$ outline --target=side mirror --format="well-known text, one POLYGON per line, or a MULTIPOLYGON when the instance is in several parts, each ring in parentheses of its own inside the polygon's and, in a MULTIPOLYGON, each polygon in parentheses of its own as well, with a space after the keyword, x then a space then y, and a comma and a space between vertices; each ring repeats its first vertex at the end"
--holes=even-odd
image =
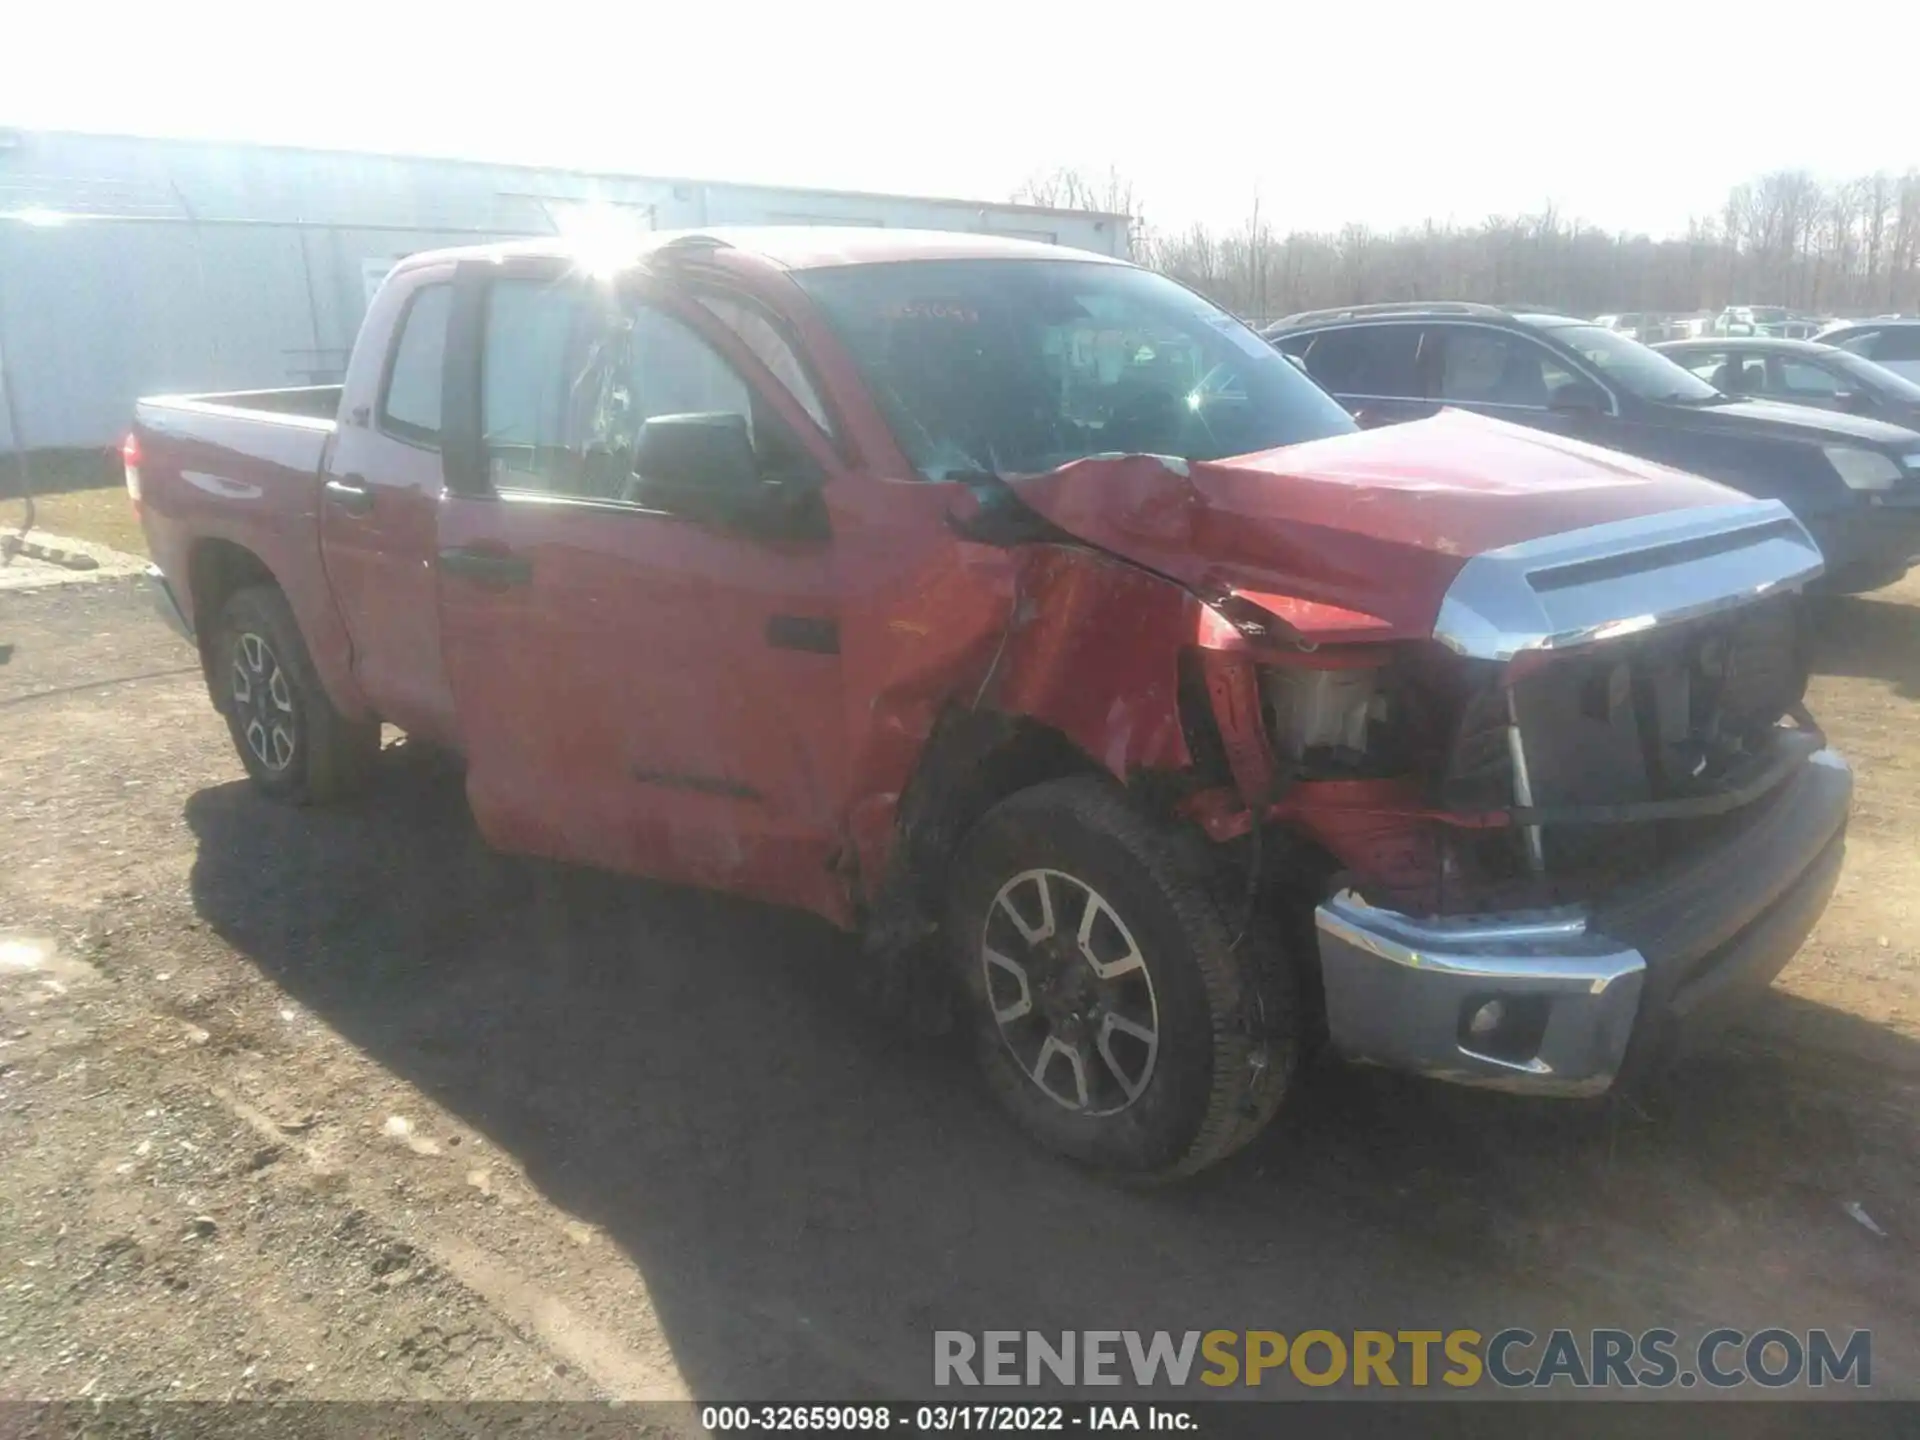
POLYGON ((1549 400, 1550 410, 1561 413, 1582 414, 1601 414, 1607 409, 1604 395, 1592 384, 1578 379, 1554 391, 1549 400))
POLYGON ((1873 406, 1871 397, 1862 392, 1839 392, 1833 397, 1838 410, 1854 414, 1866 414, 1872 412, 1873 406))
POLYGON ((734 513, 767 493, 745 416, 732 412, 701 412, 655 416, 643 422, 636 447, 630 500, 715 514, 734 513))

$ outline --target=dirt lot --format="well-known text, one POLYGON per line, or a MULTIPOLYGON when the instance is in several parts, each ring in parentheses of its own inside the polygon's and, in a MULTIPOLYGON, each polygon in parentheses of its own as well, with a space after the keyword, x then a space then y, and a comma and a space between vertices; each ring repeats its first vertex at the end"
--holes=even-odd
POLYGON ((849 947, 823 927, 768 909, 492 855, 475 838, 454 772, 417 750, 391 745, 378 795, 351 809, 303 814, 262 803, 245 786, 183 646, 159 626, 135 585, 118 580, 0 594, 0 1061, 0 1396, 842 1398, 927 1392, 933 1327, 1270 1328, 1872 1326, 1876 1390, 1920 1395, 1920 966, 1911 910, 1920 898, 1920 584, 1830 606, 1814 707, 1861 778, 1848 869, 1832 911, 1751 1024, 1635 1107, 1533 1104, 1323 1064, 1251 1152, 1185 1189, 1118 1190, 1030 1150, 998 1119, 957 1052, 889 1034, 853 1000, 849 947))

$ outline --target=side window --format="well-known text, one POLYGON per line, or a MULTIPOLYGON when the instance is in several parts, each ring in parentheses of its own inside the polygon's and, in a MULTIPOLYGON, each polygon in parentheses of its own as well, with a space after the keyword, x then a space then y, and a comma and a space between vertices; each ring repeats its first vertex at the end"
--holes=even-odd
POLYGON ((634 494, 634 458, 642 424, 652 417, 677 414, 735 414, 744 418, 764 469, 775 474, 790 464, 795 447, 775 421, 762 414, 745 382, 701 337, 677 319, 650 307, 625 303, 578 284, 502 280, 488 292, 482 364, 482 420, 491 480, 496 489, 626 503, 634 494))
POLYGON ((1546 409, 1554 392, 1576 379, 1551 353, 1525 336, 1478 327, 1450 327, 1434 332, 1443 341, 1436 398, 1453 403, 1498 405, 1546 409))
POLYGON ((636 439, 640 422, 658 415, 725 412, 743 415, 751 426, 754 416, 750 391, 732 368, 702 338, 676 318, 644 306, 626 316, 625 374, 611 377, 632 423, 623 427, 619 412, 610 411, 604 418, 616 432, 630 427, 636 439))
POLYGON ((1831 399, 1847 388, 1838 377, 1818 366, 1790 359, 1780 359, 1772 363, 1767 392, 1797 398, 1831 399))
POLYGON ((1831 342, 1841 348, 1870 359, 1878 358, 1876 354, 1876 342, 1880 339, 1881 331, 1865 331, 1846 335, 1831 342))
POLYGON ((699 303, 738 336, 743 344, 789 392, 799 405, 827 435, 834 433, 826 409, 803 363, 779 329, 760 311, 749 304, 722 295, 699 295, 699 303))
POLYGON ((1700 379, 1719 388, 1725 388, 1723 383, 1722 368, 1729 364, 1729 352, 1724 349, 1699 352, 1692 352, 1678 358, 1678 364, 1700 379))
POLYGON ((586 293, 575 286, 504 280, 488 287, 482 358, 482 425, 490 481, 495 488, 529 490, 558 494, 580 494, 578 471, 568 454, 568 407, 575 376, 569 374, 573 348, 583 328, 586 293))
POLYGON ((411 297, 401 319, 398 336, 392 352, 378 410, 380 429, 413 443, 437 447, 440 441, 443 364, 451 288, 442 282, 423 286, 411 297))
POLYGON ((1420 334, 1418 327, 1407 325, 1369 325, 1325 332, 1311 338, 1301 356, 1310 375, 1324 389, 1336 395, 1415 399, 1423 396, 1416 363, 1420 334))
POLYGON ((1920 361, 1920 326, 1899 326, 1880 332, 1877 344, 1872 351, 1871 358, 1880 363, 1894 362, 1905 363, 1920 361))
POLYGON ((1735 350, 1728 353, 1725 363, 1717 368, 1709 382, 1727 394, 1741 396, 1764 394, 1767 388, 1767 367, 1764 358, 1755 356, 1750 352, 1735 350))

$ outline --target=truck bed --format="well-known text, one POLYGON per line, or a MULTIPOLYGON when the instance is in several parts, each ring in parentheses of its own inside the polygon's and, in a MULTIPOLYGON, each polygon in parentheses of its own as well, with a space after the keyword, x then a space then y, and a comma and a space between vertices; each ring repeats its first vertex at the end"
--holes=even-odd
POLYGON ((157 397, 140 401, 141 406, 162 405, 247 412, 273 416, 327 421, 329 430, 337 414, 343 390, 341 385, 328 385, 157 397))
POLYGON ((150 479, 160 482, 162 504, 171 481, 227 498, 252 498, 262 483, 275 476, 306 481, 316 476, 335 430, 341 386, 151 397, 136 402, 135 424, 150 479))
POLYGON ((162 571, 180 580, 172 592, 185 620, 196 627, 210 618, 195 615, 196 550, 204 562, 208 545, 224 543, 255 557, 282 588, 324 612, 327 601, 318 545, 319 475, 334 437, 341 386, 147 397, 136 404, 134 435, 139 468, 138 505, 150 552, 162 571))

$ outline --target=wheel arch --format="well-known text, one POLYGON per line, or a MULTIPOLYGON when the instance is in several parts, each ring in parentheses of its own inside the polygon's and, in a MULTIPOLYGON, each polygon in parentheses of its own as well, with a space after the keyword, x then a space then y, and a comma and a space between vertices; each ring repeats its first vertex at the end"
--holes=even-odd
POLYGON ((870 893, 867 946, 886 954, 909 949, 930 935, 942 910, 947 871, 965 836, 992 807, 1009 796, 1047 781, 1079 776, 1110 777, 1104 767, 1059 730, 1031 718, 993 709, 951 707, 941 716, 927 742, 899 802, 886 870, 870 893))
POLYGON ((185 559, 185 593, 205 679, 215 707, 220 707, 215 682, 218 620, 225 605, 237 591, 255 586, 273 588, 285 598, 329 700, 344 717, 358 721, 376 718, 352 671, 351 647, 323 575, 316 564, 310 575, 301 555, 276 552, 284 568, 278 568, 253 546, 219 533, 195 538, 185 559))
POLYGON ((203 676, 217 707, 219 702, 214 690, 214 650, 220 613, 233 594, 246 587, 267 586, 284 591, 284 587, 268 565, 255 552, 231 540, 215 537, 196 539, 188 555, 188 591, 203 676))

